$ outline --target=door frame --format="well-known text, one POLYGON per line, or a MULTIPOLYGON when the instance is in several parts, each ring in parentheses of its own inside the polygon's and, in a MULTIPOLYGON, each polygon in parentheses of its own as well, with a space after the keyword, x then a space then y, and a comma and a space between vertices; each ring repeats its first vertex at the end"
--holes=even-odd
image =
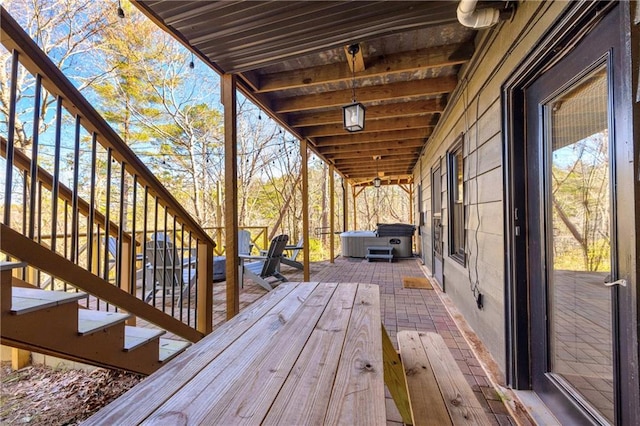
POLYGON ((442 158, 439 157, 430 169, 431 191, 431 208, 432 212, 430 226, 431 224, 431 245, 432 251, 431 255, 432 263, 432 273, 437 283, 441 286, 441 290, 445 293, 444 260, 444 250, 443 227, 442 223, 444 218, 443 217, 442 188, 442 158), (438 256, 436 256, 436 244, 435 237, 436 235, 435 222, 438 217, 440 221, 440 272, 440 276, 438 280, 436 264, 438 256), (439 170, 438 183, 439 190, 437 195, 438 195, 440 202, 440 208, 439 213, 435 211, 434 201, 435 197, 434 173, 439 170))
MULTIPOLYGON (((575 42, 582 39, 590 28, 609 13, 620 13, 622 45, 628 49, 633 33, 630 28, 631 12, 628 2, 609 2, 575 2, 568 7, 534 49, 517 67, 502 88, 503 121, 504 207, 505 263, 505 318, 506 376, 508 385, 516 389, 532 389, 531 355, 532 343, 530 329, 533 317, 547 314, 531 302, 528 269, 530 245, 536 243, 526 238, 533 224, 528 221, 527 206, 529 202, 540 202, 540 194, 528 194, 520 189, 526 187, 526 146, 525 91, 529 84, 555 63, 566 55, 575 42)), ((638 311, 638 295, 635 289, 638 277, 636 258, 639 243, 627 243, 626 250, 630 254, 618 272, 629 279, 628 287, 620 290, 620 301, 626 301, 617 320, 626 325, 620 330, 621 340, 616 355, 619 359, 620 377, 630 378, 624 383, 618 382, 616 393, 619 398, 617 417, 617 424, 639 424, 640 410, 637 403, 640 397, 638 373, 638 329, 630 326, 637 323, 638 311)), ((638 123, 634 129, 633 115, 638 116, 638 105, 633 103, 631 73, 633 58, 628 55, 616 55, 614 70, 624 82, 623 87, 615 87, 615 110, 617 138, 621 141, 637 141, 638 123)), ((635 194, 618 205, 618 225, 631 230, 632 235, 638 235, 638 220, 634 218, 634 205, 638 203, 639 196, 634 177, 634 165, 632 160, 637 155, 638 143, 627 142, 626 149, 615 150, 616 178, 619 193, 635 194)), ((538 169, 527 173, 540 173, 538 169)), ((566 407, 571 411, 578 407, 566 407)))

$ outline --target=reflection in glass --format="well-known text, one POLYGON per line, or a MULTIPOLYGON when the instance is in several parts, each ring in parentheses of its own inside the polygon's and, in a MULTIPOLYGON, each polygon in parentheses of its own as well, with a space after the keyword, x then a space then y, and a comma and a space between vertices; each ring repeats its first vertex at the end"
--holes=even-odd
POLYGON ((611 272, 611 242, 609 144, 607 75, 605 67, 600 67, 546 106, 550 123, 550 140, 547 144, 547 150, 551 150, 550 166, 547 171, 550 182, 550 227, 548 231, 552 249, 550 256, 550 315, 551 371, 567 382, 607 420, 614 422, 611 302, 611 290, 604 286, 605 279, 611 272))

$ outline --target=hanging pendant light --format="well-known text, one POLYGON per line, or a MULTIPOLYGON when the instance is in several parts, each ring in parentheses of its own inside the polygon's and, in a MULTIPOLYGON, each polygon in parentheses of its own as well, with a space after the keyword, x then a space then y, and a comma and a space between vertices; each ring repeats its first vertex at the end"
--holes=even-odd
POLYGON ((343 107, 343 121, 344 129, 350 132, 362 131, 364 128, 365 112, 366 110, 363 104, 356 101, 355 90, 355 56, 359 50, 359 44, 353 44, 348 47, 348 51, 352 57, 352 103, 343 107))
POLYGON ((382 156, 374 156, 374 159, 376 163, 376 176, 373 180, 373 184, 375 188, 380 188, 381 184, 381 180, 379 176, 378 175, 378 162, 381 157, 382 156))

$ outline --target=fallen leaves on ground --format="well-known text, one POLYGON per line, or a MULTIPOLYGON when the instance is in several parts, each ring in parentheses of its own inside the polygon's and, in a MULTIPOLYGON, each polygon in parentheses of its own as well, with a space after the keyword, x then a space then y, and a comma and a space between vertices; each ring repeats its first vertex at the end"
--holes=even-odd
POLYGON ((11 362, 3 362, 1 368, 0 393, 0 424, 5 425, 27 424, 32 425, 74 425, 87 418, 142 380, 143 376, 117 370, 98 369, 91 371, 68 369, 57 369, 40 365, 30 366, 17 371, 11 371, 11 362))

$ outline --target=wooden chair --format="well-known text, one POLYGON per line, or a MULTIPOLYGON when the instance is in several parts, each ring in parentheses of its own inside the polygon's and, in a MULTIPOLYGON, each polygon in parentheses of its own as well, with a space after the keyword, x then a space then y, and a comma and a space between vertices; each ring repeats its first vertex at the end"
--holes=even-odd
POLYGON ((272 239, 267 253, 263 256, 239 255, 240 261, 240 282, 242 285, 245 274, 250 279, 269 291, 273 290, 273 284, 288 281, 280 272, 279 269, 285 247, 288 241, 288 235, 282 234, 272 239))
POLYGON ((191 259, 182 259, 180 249, 174 246, 167 236, 162 233, 152 236, 152 240, 148 241, 145 247, 146 255, 144 271, 145 291, 147 292, 144 298, 145 302, 151 300, 156 293, 163 291, 167 294, 182 297, 182 292, 186 293, 191 285, 195 283, 196 275, 195 265, 191 259))
POLYGON ((290 256, 282 256, 281 263, 282 263, 300 270, 303 270, 303 264, 296 260, 299 253, 303 248, 304 240, 302 237, 295 246, 287 245, 284 250, 290 251, 290 256))

